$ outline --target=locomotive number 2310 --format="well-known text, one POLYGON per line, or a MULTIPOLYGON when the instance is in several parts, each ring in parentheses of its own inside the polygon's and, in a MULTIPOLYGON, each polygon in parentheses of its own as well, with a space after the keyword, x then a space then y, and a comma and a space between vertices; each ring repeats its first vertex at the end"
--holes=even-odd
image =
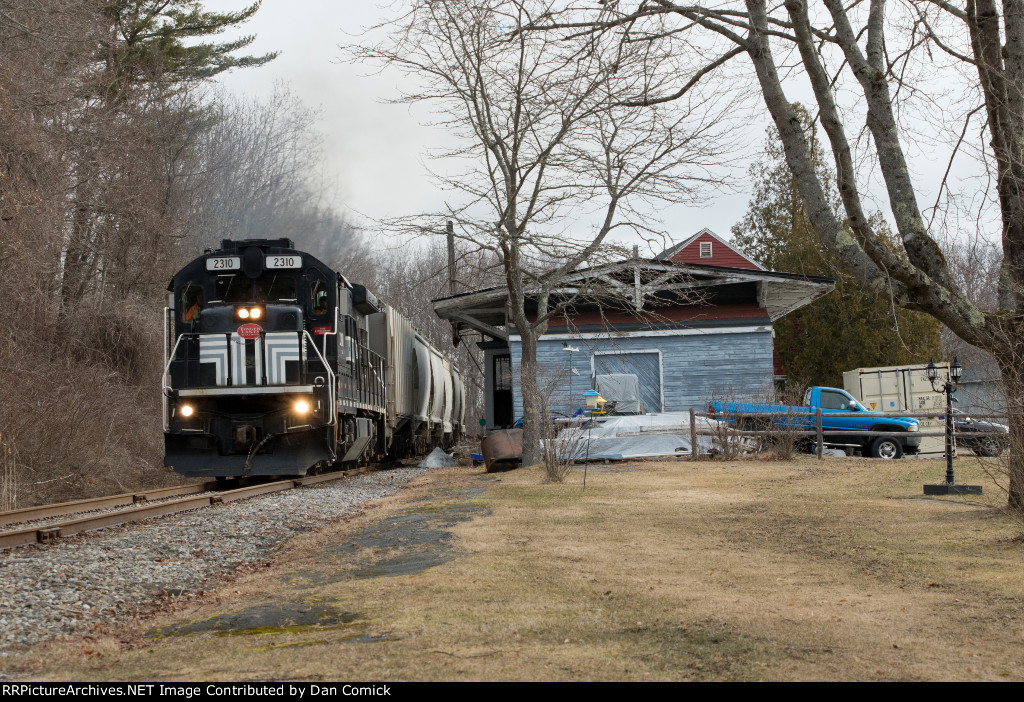
POLYGON ((270 269, 296 269, 301 268, 302 261, 300 256, 290 255, 267 255, 265 258, 265 268, 270 269))
POLYGON ((206 269, 209 271, 235 271, 240 269, 240 257, 215 257, 206 259, 206 269))

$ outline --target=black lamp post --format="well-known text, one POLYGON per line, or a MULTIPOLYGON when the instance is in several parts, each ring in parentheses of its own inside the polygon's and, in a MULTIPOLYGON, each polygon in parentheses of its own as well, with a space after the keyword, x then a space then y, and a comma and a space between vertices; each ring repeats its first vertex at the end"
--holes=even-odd
POLYGON ((946 476, 945 483, 936 485, 924 485, 924 494, 928 495, 951 494, 982 494, 982 486, 962 485, 955 484, 953 464, 953 430, 952 395, 962 375, 963 368, 955 356, 946 378, 942 383, 941 389, 935 385, 938 378, 938 369, 933 362, 929 362, 926 373, 934 391, 944 393, 946 397, 945 430, 946 476))

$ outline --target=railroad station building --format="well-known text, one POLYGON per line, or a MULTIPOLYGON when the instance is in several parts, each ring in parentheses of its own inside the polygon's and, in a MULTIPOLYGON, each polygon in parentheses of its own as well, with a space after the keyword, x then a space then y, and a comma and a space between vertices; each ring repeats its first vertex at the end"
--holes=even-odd
MULTIPOLYGON (((547 396, 549 411, 569 415, 584 404, 582 392, 594 388, 632 410, 645 413, 680 412, 703 407, 709 399, 734 396, 774 398, 775 369, 772 322, 834 290, 834 279, 769 271, 708 229, 704 229, 651 259, 635 257, 577 270, 558 282, 550 298, 563 306, 537 344, 538 375, 542 393, 547 396)), ((486 422, 487 429, 509 427, 524 413, 519 385, 521 339, 507 313, 508 294, 504 286, 465 292, 432 301, 435 313, 452 324, 454 334, 476 342, 484 351, 486 422)))

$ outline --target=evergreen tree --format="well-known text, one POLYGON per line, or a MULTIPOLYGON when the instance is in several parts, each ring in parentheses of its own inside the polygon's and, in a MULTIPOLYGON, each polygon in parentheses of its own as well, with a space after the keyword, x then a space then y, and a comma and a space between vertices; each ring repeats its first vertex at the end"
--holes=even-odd
POLYGON ((231 68, 263 65, 277 55, 234 56, 253 41, 253 35, 222 43, 203 41, 249 20, 260 7, 259 1, 237 12, 210 12, 203 9, 201 0, 114 0, 96 9, 93 50, 81 78, 81 87, 67 103, 64 149, 73 183, 70 195, 70 227, 61 250, 59 296, 64 317, 77 314, 77 305, 93 290, 115 280, 143 285, 150 276, 146 255, 165 262, 181 234, 173 231, 176 187, 194 154, 198 135, 211 124, 217 115, 194 94, 190 98, 189 87, 231 68))
POLYGON ((257 12, 261 3, 257 2, 237 12, 211 12, 204 10, 200 0, 115 0, 108 9, 117 35, 106 60, 108 77, 113 77, 113 84, 108 87, 118 92, 135 83, 161 79, 171 84, 207 79, 231 68, 261 66, 276 57, 276 52, 258 56, 236 56, 232 54, 250 45, 255 38, 252 34, 232 41, 220 43, 195 41, 200 38, 213 36, 245 22, 257 12))
MULTIPOLYGON (((809 385, 842 386, 842 372, 857 368, 927 362, 929 358, 940 357, 940 324, 930 316, 898 308, 891 300, 874 294, 841 267, 838 261, 825 249, 810 223, 796 185, 784 159, 783 146, 774 128, 770 128, 763 160, 751 167, 756 189, 745 217, 732 229, 734 240, 746 253, 770 270, 836 277, 835 292, 775 322, 775 345, 783 371, 792 386, 809 385)), ((796 106, 813 151, 815 166, 821 182, 829 184, 837 214, 842 208, 835 194, 835 176, 828 166, 807 111, 796 106)), ((873 224, 894 252, 901 250, 880 216, 873 217, 873 224)))

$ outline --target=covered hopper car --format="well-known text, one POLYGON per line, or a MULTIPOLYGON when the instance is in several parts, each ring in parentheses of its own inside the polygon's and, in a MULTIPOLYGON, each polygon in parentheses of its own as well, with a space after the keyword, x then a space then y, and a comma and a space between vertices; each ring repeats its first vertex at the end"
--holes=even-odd
POLYGON ((425 452, 435 446, 450 447, 462 436, 464 419, 464 386, 458 371, 391 306, 384 304, 362 285, 354 284, 308 253, 297 251, 289 239, 224 241, 218 250, 209 250, 180 270, 171 280, 165 312, 165 367, 162 381, 165 464, 190 477, 234 477, 246 475, 298 476, 335 464, 349 465, 425 452))

